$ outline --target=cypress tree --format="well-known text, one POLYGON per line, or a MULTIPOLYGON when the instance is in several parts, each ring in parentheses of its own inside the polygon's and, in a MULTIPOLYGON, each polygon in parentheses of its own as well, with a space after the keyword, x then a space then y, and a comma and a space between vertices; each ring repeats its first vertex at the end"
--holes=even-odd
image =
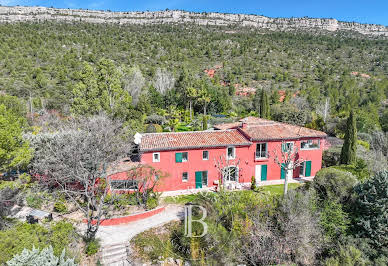
POLYGON ((261 118, 269 119, 270 118, 270 114, 269 99, 267 94, 263 88, 261 95, 260 102, 260 111, 259 113, 261 118))
POLYGON ((342 147, 340 159, 340 163, 343 164, 354 164, 356 160, 357 140, 357 135, 356 122, 354 114, 352 110, 347 121, 347 127, 346 129, 344 143, 342 147))

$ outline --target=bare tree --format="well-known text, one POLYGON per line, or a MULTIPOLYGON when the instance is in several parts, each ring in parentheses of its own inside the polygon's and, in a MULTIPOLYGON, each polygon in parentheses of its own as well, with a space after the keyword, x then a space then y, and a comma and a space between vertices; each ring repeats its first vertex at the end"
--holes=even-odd
POLYGON ((240 173, 239 172, 238 167, 240 163, 240 159, 239 158, 233 159, 228 159, 224 154, 219 156, 219 157, 214 159, 215 165, 219 174, 219 186, 223 189, 225 189, 225 185, 228 177, 229 177, 233 174, 235 174, 238 182, 239 177, 240 173), (238 172, 233 172, 233 171, 237 171, 238 172))
POLYGON ((171 73, 166 70, 167 69, 162 69, 158 68, 156 71, 154 81, 153 83, 155 88, 162 94, 164 94, 174 86, 175 82, 175 80, 171 73))
POLYGON ((319 116, 320 115, 323 119, 325 123, 327 120, 327 118, 330 114, 330 99, 328 98, 326 98, 324 104, 322 101, 321 103, 317 105, 316 112, 319 116))
POLYGON ((283 169, 285 173, 284 194, 285 196, 287 193, 288 189, 289 173, 293 173, 293 170, 300 166, 304 161, 303 159, 299 158, 298 148, 296 146, 294 142, 286 142, 282 141, 280 148, 280 154, 279 156, 278 151, 276 148, 273 152, 274 156, 274 162, 278 165, 283 169))
POLYGON ((156 169, 151 166, 147 165, 140 165, 131 169, 127 173, 127 181, 131 181, 132 185, 135 190, 136 199, 137 203, 145 208, 150 207, 147 205, 149 197, 156 196, 155 187, 160 183, 162 179, 166 177, 167 175, 161 171, 156 169))
POLYGON ((141 70, 137 67, 134 67, 130 69, 129 74, 125 75, 123 79, 123 81, 124 89, 130 93, 132 97, 133 104, 136 105, 138 102, 143 88, 145 84, 145 79, 142 74, 141 70))
POLYGON ((127 157, 132 148, 129 140, 129 136, 126 135, 119 122, 111 120, 104 115, 100 115, 88 118, 73 119, 61 124, 55 132, 42 133, 35 136, 30 136, 32 145, 35 149, 34 159, 32 163, 34 173, 42 183, 58 189, 67 196, 84 215, 87 221, 87 229, 85 235, 86 239, 93 239, 103 218, 107 213, 105 199, 109 190, 109 178, 107 169, 115 166, 121 158, 127 157))

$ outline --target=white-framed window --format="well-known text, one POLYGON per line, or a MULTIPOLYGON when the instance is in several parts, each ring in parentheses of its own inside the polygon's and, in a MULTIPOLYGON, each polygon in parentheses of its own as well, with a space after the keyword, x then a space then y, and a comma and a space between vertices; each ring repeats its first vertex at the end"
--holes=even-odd
POLYGON ((160 153, 153 153, 153 162, 160 162, 160 153))
POLYGON ((309 140, 302 140, 301 143, 301 150, 315 149, 319 149, 320 147, 320 140, 318 139, 311 140, 311 139, 309 140))
POLYGON ((258 158, 266 158, 268 157, 267 148, 267 143, 257 143, 256 146, 256 150, 255 157, 258 158))
POLYGON ((183 172, 182 175, 182 180, 183 182, 187 182, 189 178, 189 176, 188 172, 183 172))
POLYGON ((288 152, 293 150, 293 147, 294 143, 292 142, 286 142, 282 143, 282 152, 288 152))
POLYGON ((227 159, 235 159, 236 156, 235 151, 235 147, 231 146, 229 147, 227 147, 227 159))
POLYGON ((182 152, 182 162, 187 162, 188 160, 188 152, 182 152))
POLYGON ((209 151, 203 151, 202 154, 203 160, 208 160, 209 158, 209 151))
POLYGON ((239 181, 238 174, 238 167, 236 166, 230 166, 225 168, 224 167, 223 173, 225 180, 225 181, 229 181, 238 182, 239 181))
POLYGON ((135 180, 111 180, 110 183, 112 190, 135 190, 138 188, 137 181, 135 180))
POLYGON ((160 176, 157 174, 155 174, 155 181, 159 180, 160 176))

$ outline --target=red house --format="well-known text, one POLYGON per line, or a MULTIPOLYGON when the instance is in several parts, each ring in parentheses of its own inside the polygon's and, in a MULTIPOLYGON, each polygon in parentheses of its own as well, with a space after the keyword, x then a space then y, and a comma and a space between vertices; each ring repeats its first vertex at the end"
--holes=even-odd
MULTIPOLYGON (((158 133, 149 133, 141 134, 141 139, 139 144, 140 158, 140 164, 147 164, 169 175, 158 185, 157 191, 176 191, 209 187, 217 187, 221 173, 220 169, 224 169, 226 174, 225 182, 239 186, 250 185, 252 176, 255 176, 256 182, 264 184, 269 181, 284 179, 287 173, 291 178, 312 177, 321 169, 322 160, 323 142, 327 135, 322 132, 302 127, 263 119, 252 117, 248 117, 234 123, 216 125, 215 130, 209 131, 158 133), (286 173, 274 160, 275 154, 281 154, 281 150, 291 148, 292 144, 296 146, 298 152, 297 156, 305 162, 292 172, 286 173), (219 168, 220 164, 227 169, 219 168)), ((114 175, 112 179, 122 179, 124 173, 119 173, 114 175)))

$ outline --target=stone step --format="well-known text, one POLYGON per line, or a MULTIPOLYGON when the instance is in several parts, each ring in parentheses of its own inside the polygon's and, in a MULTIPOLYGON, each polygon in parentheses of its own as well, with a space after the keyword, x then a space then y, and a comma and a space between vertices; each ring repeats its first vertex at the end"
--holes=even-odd
POLYGON ((104 248, 102 249, 102 253, 105 254, 111 253, 115 253, 115 252, 123 250, 126 251, 127 247, 126 249, 126 246, 115 246, 117 247, 104 248))
POLYGON ((127 255, 127 253, 126 249, 120 249, 122 250, 117 250, 115 251, 102 253, 102 258, 107 258, 107 259, 112 257, 124 255, 127 255))
POLYGON ((103 258, 101 261, 103 265, 113 265, 111 264, 122 262, 127 260, 127 256, 128 255, 124 254, 120 256, 117 256, 109 258, 103 258))
POLYGON ((127 260, 123 260, 121 261, 115 262, 107 264, 104 264, 104 266, 135 266, 133 265, 129 262, 127 260))

